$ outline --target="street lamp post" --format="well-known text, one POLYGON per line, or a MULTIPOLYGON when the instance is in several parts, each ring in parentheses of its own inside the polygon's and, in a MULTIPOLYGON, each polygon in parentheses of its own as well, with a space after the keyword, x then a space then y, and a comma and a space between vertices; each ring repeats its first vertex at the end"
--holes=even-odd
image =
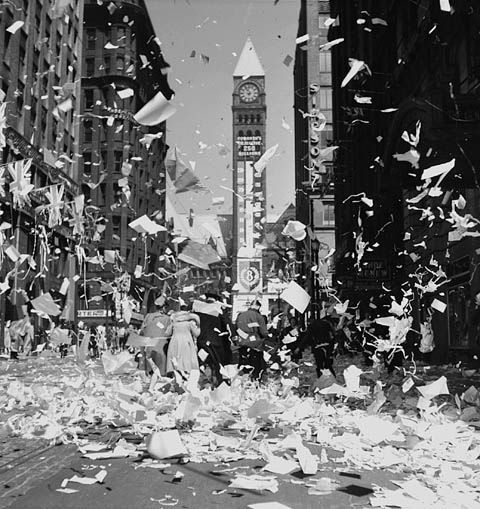
POLYGON ((312 268, 316 266, 316 270, 311 270, 312 285, 311 283, 312 293, 311 297, 312 319, 319 319, 319 297, 317 273, 319 260, 319 253, 320 243, 317 238, 313 238, 310 243, 311 247, 311 260, 312 268))

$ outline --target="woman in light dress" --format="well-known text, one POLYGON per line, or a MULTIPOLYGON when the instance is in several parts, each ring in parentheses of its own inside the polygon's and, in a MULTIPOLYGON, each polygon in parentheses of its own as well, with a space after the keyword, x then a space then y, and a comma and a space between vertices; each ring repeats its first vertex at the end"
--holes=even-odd
POLYGON ((171 339, 168 347, 167 358, 167 373, 175 371, 173 370, 188 372, 199 369, 196 340, 200 333, 200 321, 199 316, 186 310, 182 310, 171 314, 171 323, 166 332, 167 337, 171 334, 171 339))

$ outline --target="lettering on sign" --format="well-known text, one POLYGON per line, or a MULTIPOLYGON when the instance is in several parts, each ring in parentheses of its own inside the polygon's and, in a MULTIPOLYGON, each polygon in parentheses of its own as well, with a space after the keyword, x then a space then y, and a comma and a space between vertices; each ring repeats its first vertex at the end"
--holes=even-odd
POLYGON ((80 318, 100 318, 107 317, 107 310, 105 309, 91 309, 89 310, 78 310, 77 313, 77 317, 80 318))
POLYGON ((237 150, 237 156, 243 158, 251 156, 253 158, 262 155, 262 145, 263 145, 261 136, 239 136, 236 138, 237 150))

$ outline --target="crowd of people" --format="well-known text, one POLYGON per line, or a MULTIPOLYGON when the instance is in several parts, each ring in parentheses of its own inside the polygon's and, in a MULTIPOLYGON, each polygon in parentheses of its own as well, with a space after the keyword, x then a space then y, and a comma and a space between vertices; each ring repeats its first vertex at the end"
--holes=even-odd
MULTIPOLYGON (((332 306, 323 308, 319 318, 300 316, 287 304, 272 316, 263 316, 261 300, 255 299, 231 320, 230 307, 218 294, 208 294, 188 303, 175 301, 162 295, 157 298, 139 329, 131 325, 108 326, 101 324, 89 327, 80 322, 76 328, 70 323, 60 320, 46 331, 46 341, 36 348, 37 353, 47 346, 65 356, 70 348, 78 359, 97 358, 107 351, 114 353, 128 348, 136 356, 139 366, 150 372, 154 368, 161 376, 170 376, 176 373, 187 374, 193 370, 201 370, 214 385, 220 384, 226 377, 223 367, 235 364, 255 380, 261 380, 268 371, 277 372, 299 361, 305 349, 310 348, 314 358, 318 378, 327 373, 335 378, 334 359, 337 354, 352 355, 363 354, 366 364, 384 363, 390 372, 401 365, 405 355, 405 349, 393 352, 378 352, 377 341, 382 335, 382 327, 378 326, 371 311, 337 314, 332 306)), ((14 360, 20 351, 25 354, 32 353, 33 337, 33 325, 31 317, 27 316, 20 320, 5 325, 5 350, 14 360)))

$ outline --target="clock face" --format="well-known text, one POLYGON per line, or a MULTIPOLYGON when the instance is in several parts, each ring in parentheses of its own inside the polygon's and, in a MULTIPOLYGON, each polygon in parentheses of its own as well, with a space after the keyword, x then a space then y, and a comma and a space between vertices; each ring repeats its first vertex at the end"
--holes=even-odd
POLYGON ((249 84, 242 85, 239 90, 240 99, 244 102, 248 103, 253 102, 258 98, 259 94, 259 90, 254 84, 248 83, 249 84))

